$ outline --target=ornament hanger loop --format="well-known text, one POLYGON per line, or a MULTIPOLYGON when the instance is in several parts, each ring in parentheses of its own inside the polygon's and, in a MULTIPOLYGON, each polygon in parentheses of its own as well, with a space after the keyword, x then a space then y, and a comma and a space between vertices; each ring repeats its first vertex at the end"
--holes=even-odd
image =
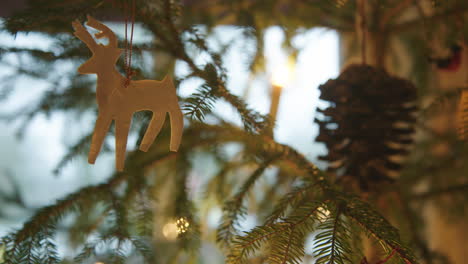
POLYGON ((131 70, 132 54, 133 36, 134 32, 135 16, 135 0, 132 0, 131 28, 130 35, 130 40, 128 40, 128 8, 128 4, 126 1, 124 5, 125 19, 125 53, 124 64, 126 76, 126 78, 124 86, 127 88, 133 75, 135 75, 135 72, 131 70))

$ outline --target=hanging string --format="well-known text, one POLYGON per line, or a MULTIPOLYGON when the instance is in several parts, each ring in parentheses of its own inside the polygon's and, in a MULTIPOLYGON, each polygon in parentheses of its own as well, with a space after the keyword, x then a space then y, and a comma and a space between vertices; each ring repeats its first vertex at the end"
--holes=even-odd
POLYGON ((132 77, 135 73, 131 68, 132 57, 133 35, 134 31, 135 15, 135 0, 132 0, 131 28, 130 35, 130 40, 128 40, 128 4, 126 1, 124 5, 125 19, 125 47, 124 64, 126 76, 126 79, 124 85, 126 88, 129 85, 132 77))

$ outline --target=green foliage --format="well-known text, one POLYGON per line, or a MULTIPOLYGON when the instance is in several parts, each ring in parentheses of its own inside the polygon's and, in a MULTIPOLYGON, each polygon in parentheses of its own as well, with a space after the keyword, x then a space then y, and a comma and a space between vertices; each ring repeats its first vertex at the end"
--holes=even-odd
POLYGON ((314 202, 307 202, 296 209, 289 217, 285 218, 280 221, 259 226, 248 232, 245 235, 236 237, 231 248, 228 256, 227 263, 244 263, 252 253, 259 250, 265 243, 269 243, 267 251, 268 260, 274 263, 299 263, 300 259, 304 256, 304 245, 305 235, 313 229, 313 224, 316 219, 317 211, 320 207, 320 203, 314 202))
POLYGON ((226 202, 223 209, 224 213, 223 219, 221 224, 217 232, 217 242, 221 244, 229 245, 231 242, 233 236, 236 232, 236 227, 239 223, 239 220, 243 219, 247 213, 247 211, 243 203, 247 194, 251 189, 258 178, 262 175, 264 171, 270 164, 271 160, 264 163, 251 174, 243 184, 238 192, 234 196, 233 198, 226 202))
POLYGON ((320 232, 315 236, 314 245, 314 254, 317 259, 316 264, 328 263, 332 264, 337 263, 341 264, 348 263, 352 263, 349 257, 352 253, 350 242, 350 232, 345 220, 339 207, 335 208, 330 208, 334 205, 330 205, 319 210, 321 217, 325 219, 317 228, 320 232), (328 211, 329 207, 332 211, 328 211))
POLYGON ((412 252, 401 240, 397 229, 393 226, 374 209, 368 204, 357 197, 348 195, 338 194, 338 199, 342 201, 346 201, 346 205, 343 212, 347 216, 358 223, 364 230, 366 233, 374 237, 379 241, 381 241, 385 249, 389 248, 390 251, 394 250, 397 252, 397 256, 404 261, 411 263, 417 263, 417 259, 412 252))

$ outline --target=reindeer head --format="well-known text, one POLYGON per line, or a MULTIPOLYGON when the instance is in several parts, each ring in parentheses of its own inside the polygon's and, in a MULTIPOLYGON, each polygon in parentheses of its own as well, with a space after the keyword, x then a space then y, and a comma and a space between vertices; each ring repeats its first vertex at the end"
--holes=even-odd
POLYGON ((71 23, 75 31, 74 35, 84 42, 92 52, 92 57, 81 65, 78 69, 79 74, 96 74, 100 72, 107 71, 110 69, 114 69, 116 63, 122 52, 122 50, 117 47, 118 42, 115 35, 108 27, 89 16, 87 16, 87 25, 100 31, 94 35, 98 39, 107 37, 109 41, 108 45, 104 45, 96 43, 92 36, 80 22, 77 20, 71 23))

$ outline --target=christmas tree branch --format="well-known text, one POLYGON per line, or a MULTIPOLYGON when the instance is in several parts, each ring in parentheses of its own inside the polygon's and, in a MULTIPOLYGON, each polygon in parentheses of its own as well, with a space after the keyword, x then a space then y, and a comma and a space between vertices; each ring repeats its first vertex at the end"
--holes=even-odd
POLYGON ((274 209, 272 213, 270 213, 265 223, 266 224, 273 223, 286 215, 288 208, 297 208, 299 205, 307 200, 310 200, 313 194, 316 194, 319 190, 313 189, 313 183, 307 182, 303 186, 297 187, 290 192, 285 195, 277 204, 274 209))
POLYGON ((222 222, 217 231, 217 242, 228 247, 231 242, 232 238, 236 232, 236 225, 238 225, 239 220, 243 218, 246 213, 246 209, 243 205, 245 197, 259 177, 262 175, 265 170, 273 161, 272 159, 266 161, 262 164, 249 176, 235 196, 231 199, 225 203, 223 210, 224 212, 222 222))
MULTIPOLYGON (((297 228, 302 228, 303 234, 312 229, 312 225, 315 220, 319 208, 321 203, 313 201, 310 201, 296 209, 294 214, 280 222, 267 224, 263 226, 259 226, 248 232, 246 232, 244 236, 237 236, 234 241, 227 259, 227 263, 241 263, 247 259, 254 251, 259 250, 261 246, 271 238, 278 236, 284 235, 282 240, 276 240, 280 243, 271 248, 274 254, 272 254, 280 257, 275 259, 269 259, 275 263, 295 263, 298 258, 302 257, 303 253, 298 245, 294 246, 295 255, 287 259, 283 259, 290 251, 290 234, 297 228)), ((296 243, 300 243, 302 246, 303 240, 301 239, 297 239, 296 243)))
POLYGON ((401 242, 399 237, 398 230, 394 227, 384 218, 368 204, 358 198, 351 195, 335 193, 331 195, 338 195, 338 200, 343 201, 345 205, 343 213, 357 223, 367 232, 392 250, 395 250, 400 258, 407 263, 415 264, 418 263, 416 258, 408 247, 401 242))
MULTIPOLYGON (((193 41, 198 48, 210 55, 212 63, 207 63, 203 69, 199 68, 185 50, 183 43, 172 16, 170 4, 165 3, 165 12, 163 22, 168 28, 167 32, 170 32, 170 39, 163 30, 156 26, 150 28, 161 41, 166 50, 176 58, 186 62, 189 67, 192 71, 192 75, 200 78, 204 80, 205 84, 199 92, 188 99, 188 103, 192 106, 184 108, 189 110, 189 115, 201 119, 212 108, 214 101, 218 98, 222 98, 235 107, 242 119, 245 127, 248 131, 255 132, 259 132, 267 126, 268 121, 267 117, 261 115, 249 108, 242 99, 230 93, 225 84, 225 71, 221 64, 220 56, 209 50, 204 40, 193 29, 186 32, 192 34, 195 38, 193 41)), ((150 21, 156 21, 157 16, 145 13, 143 19, 150 21)))
POLYGON ((346 222, 344 221, 340 205, 336 206, 337 205, 328 204, 329 206, 320 208, 325 211, 330 206, 334 206, 337 208, 330 208, 329 215, 324 215, 322 211, 321 217, 326 219, 316 228, 320 231, 315 237, 314 250, 314 256, 317 258, 316 263, 318 264, 351 263, 349 256, 353 255, 350 244, 350 232, 346 222))
MULTIPOLYGON (((30 220, 26 222, 20 230, 4 238, 5 245, 7 243, 7 250, 5 260, 7 264, 19 264, 14 261, 20 256, 29 255, 34 258, 34 251, 32 247, 36 241, 41 241, 41 235, 50 233, 55 229, 55 225, 68 213, 74 211, 86 210, 95 205, 95 201, 111 201, 114 199, 109 195, 113 193, 113 189, 127 180, 130 175, 126 173, 117 173, 104 183, 94 186, 86 187, 58 201, 54 204, 43 208, 36 213, 30 220), (22 248, 27 247, 25 252, 22 248)), ((157 159, 162 162, 173 155, 166 154, 157 159)))

